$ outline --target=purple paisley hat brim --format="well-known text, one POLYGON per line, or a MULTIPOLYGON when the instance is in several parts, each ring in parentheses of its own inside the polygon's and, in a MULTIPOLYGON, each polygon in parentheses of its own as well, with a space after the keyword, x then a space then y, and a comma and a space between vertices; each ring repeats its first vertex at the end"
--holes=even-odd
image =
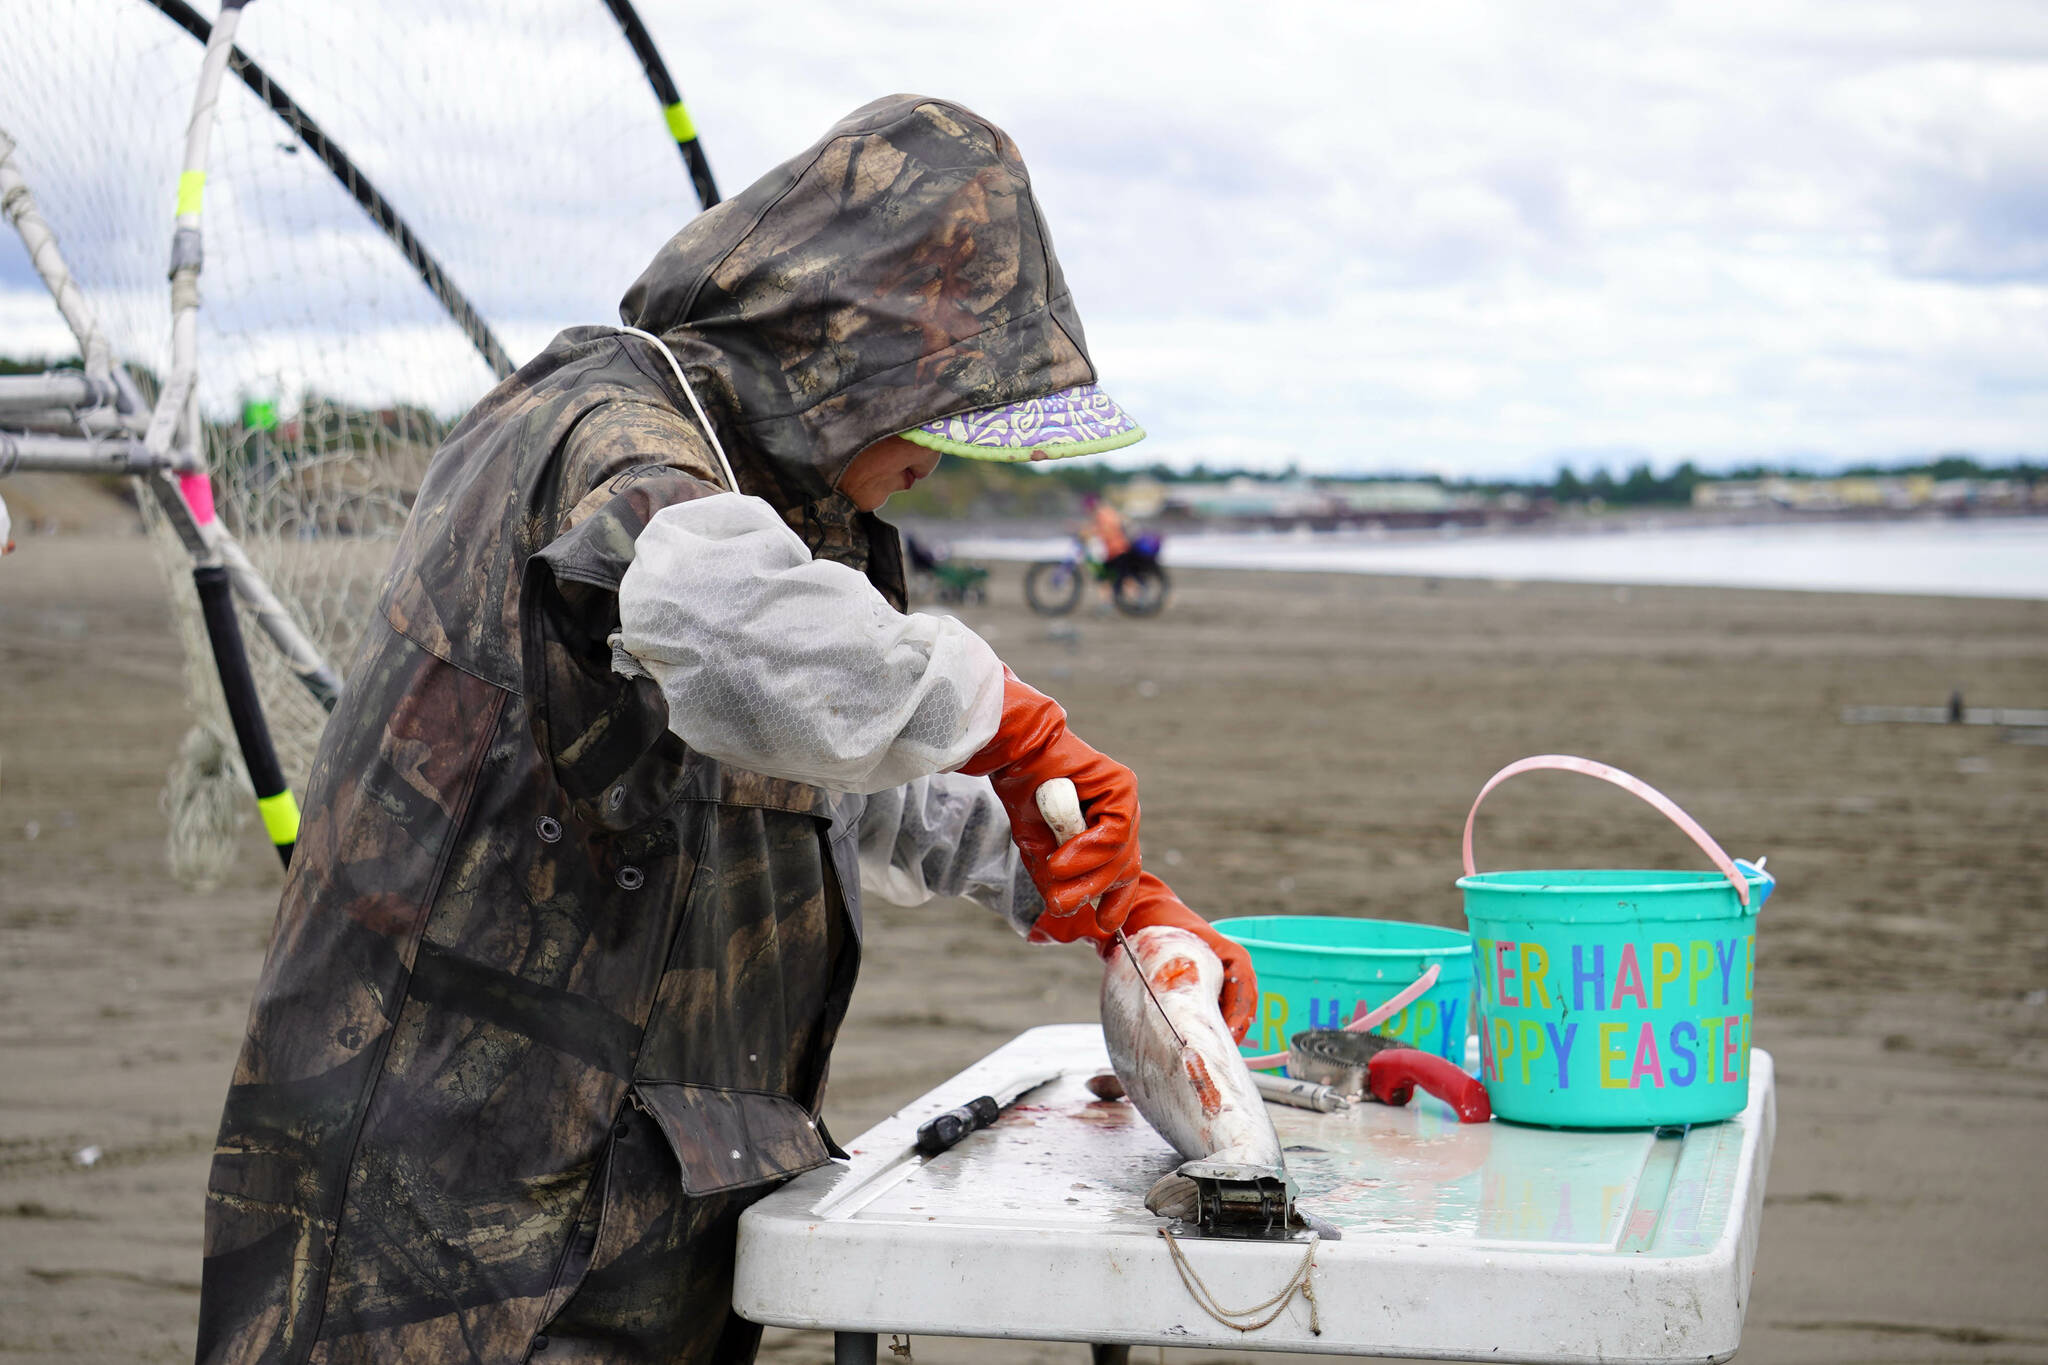
POLYGON ((1094 383, 1068 388, 1043 397, 956 414, 900 433, 906 440, 944 453, 984 460, 1016 462, 1083 456, 1121 448, 1142 440, 1146 432, 1094 383))

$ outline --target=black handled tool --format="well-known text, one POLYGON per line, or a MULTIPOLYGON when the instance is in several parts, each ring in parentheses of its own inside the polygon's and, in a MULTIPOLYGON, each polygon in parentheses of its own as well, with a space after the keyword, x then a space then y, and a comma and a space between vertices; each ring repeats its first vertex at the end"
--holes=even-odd
POLYGON ((993 1125, 1003 1111, 1027 1093, 1058 1078, 1059 1072, 1051 1074, 1028 1079, 1014 1086, 1006 1087, 995 1095, 982 1095, 932 1118, 918 1127, 914 1144, 917 1151, 928 1159, 950 1149, 971 1133, 993 1125))
POLYGON ((921 1125, 917 1131, 915 1144, 919 1152, 928 1157, 937 1155, 955 1145, 969 1133, 993 1124, 1002 1111, 993 1097, 984 1095, 943 1113, 921 1125))

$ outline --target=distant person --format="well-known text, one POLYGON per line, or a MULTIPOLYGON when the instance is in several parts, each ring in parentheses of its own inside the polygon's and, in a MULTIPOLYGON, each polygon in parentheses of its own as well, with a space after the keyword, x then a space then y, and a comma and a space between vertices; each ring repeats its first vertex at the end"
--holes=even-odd
POLYGON ((1084 500, 1084 508, 1090 513, 1084 534, 1092 536, 1099 558, 1107 565, 1129 552, 1130 542, 1122 516, 1108 500, 1095 495, 1088 495, 1084 500))
POLYGON ((0 498, 0 555, 11 553, 15 550, 15 544, 11 537, 11 519, 4 498, 0 498))
POLYGON ((1145 570, 1150 555, 1130 538, 1126 522, 1120 513, 1106 498, 1090 495, 1083 500, 1090 515, 1081 533, 1108 572, 1097 584, 1104 604, 1114 604, 1115 586, 1119 580, 1139 574, 1145 570))

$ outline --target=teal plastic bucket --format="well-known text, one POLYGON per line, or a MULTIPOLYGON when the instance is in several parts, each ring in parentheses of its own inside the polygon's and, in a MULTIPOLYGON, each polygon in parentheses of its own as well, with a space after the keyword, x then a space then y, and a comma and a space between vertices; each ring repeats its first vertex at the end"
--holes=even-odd
POLYGON ((1727 1119, 1748 1105, 1755 922, 1775 882, 1759 865, 1733 860, 1669 799, 1626 774, 1588 760, 1546 754, 1505 768, 1481 790, 1480 799, 1508 775, 1539 768, 1579 772, 1616 783, 1659 808, 1699 843, 1720 870, 1709 872, 1626 870, 1474 871, 1468 816, 1462 889, 1475 952, 1481 1077, 1497 1117, 1551 1127, 1618 1128, 1687 1124, 1727 1119))
POLYGON ((1308 1028, 1337 1028, 1391 999, 1434 965, 1441 971, 1432 988, 1375 1029, 1463 1065, 1472 1013, 1472 939, 1461 931, 1428 925, 1345 917, 1261 916, 1216 920, 1214 929, 1248 949, 1260 988, 1256 1011, 1242 1051, 1246 1057, 1284 1053, 1293 1034, 1308 1028))

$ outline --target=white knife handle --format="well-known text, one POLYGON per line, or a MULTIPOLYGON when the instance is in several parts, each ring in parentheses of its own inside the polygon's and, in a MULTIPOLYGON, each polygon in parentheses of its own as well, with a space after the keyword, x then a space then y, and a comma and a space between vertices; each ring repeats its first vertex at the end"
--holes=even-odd
MULTIPOLYGON (((1042 816, 1061 846, 1086 831, 1086 826, 1075 784, 1069 778, 1057 777, 1042 783, 1035 793, 1035 801, 1042 816)), ((1113 932, 1111 941, 1121 945, 1137 978, 1178 1045, 1185 1051, 1186 1042, 1159 1000, 1123 930, 1119 928, 1113 932)), ((1100 897, 1089 899, 1089 905, 1099 907, 1100 897)))
POLYGON ((1063 845, 1086 831, 1086 825, 1076 787, 1072 780, 1064 777, 1055 777, 1043 783, 1035 793, 1037 807, 1059 843, 1063 845))

